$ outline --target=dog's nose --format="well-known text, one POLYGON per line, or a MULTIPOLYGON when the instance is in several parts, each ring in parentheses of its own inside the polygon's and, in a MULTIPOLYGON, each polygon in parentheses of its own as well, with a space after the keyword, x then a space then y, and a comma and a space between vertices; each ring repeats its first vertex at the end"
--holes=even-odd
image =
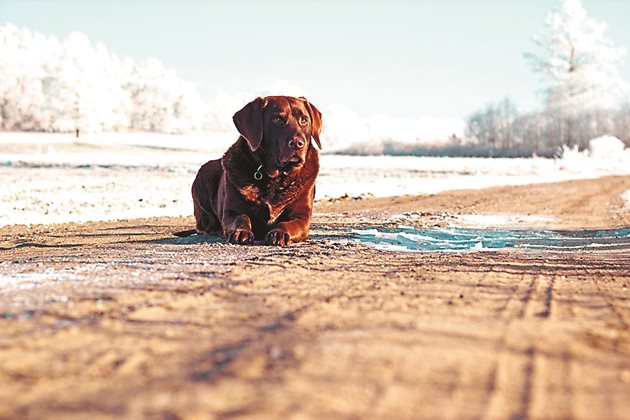
POLYGON ((305 144, 305 142, 303 138, 298 136, 294 136, 288 143, 288 146, 293 149, 297 150, 302 148, 305 144))

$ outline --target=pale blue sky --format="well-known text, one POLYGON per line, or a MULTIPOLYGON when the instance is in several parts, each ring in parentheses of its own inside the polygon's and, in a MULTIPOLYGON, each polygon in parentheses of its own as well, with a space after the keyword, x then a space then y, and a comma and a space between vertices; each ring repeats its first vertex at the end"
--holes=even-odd
MULTIPOLYGON (((156 57, 186 80, 194 82, 205 99, 212 99, 217 92, 254 92, 281 80, 303 87, 313 102, 322 107, 333 104, 345 104, 363 116, 380 113, 395 117, 430 116, 464 118, 481 105, 508 96, 525 109, 538 104, 538 77, 529 70, 522 53, 532 46, 530 35, 541 29, 546 15, 554 4, 554 0, 295 1, 213 1, 191 0, 169 1, 147 0, 0 0, 0 24, 9 22, 63 39, 73 31, 83 31, 93 42, 100 41, 121 57, 129 56, 137 60, 156 57)), ((608 22, 608 35, 618 46, 630 47, 630 0, 582 0, 590 16, 608 22)), ((630 81, 629 56, 621 72, 625 80, 630 81)))

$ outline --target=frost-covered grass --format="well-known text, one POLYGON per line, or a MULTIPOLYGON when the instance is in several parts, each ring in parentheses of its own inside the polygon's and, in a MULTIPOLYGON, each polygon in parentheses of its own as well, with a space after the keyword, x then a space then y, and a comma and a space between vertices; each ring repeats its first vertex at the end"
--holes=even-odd
MULTIPOLYGON (((210 159, 218 158, 235 139, 235 135, 175 136, 144 134, 106 134, 81 136, 81 143, 76 143, 73 136, 65 134, 0 133, 0 176, 3 186, 0 192, 0 224, 76 222, 158 216, 192 215, 190 187, 200 165, 210 159)), ((505 159, 322 155, 320 175, 317 182, 317 198, 370 195, 379 196, 435 193, 446 190, 480 188, 497 185, 514 185, 596 177, 615 174, 630 174, 630 152, 609 140, 586 152, 566 151, 563 159, 505 159)))

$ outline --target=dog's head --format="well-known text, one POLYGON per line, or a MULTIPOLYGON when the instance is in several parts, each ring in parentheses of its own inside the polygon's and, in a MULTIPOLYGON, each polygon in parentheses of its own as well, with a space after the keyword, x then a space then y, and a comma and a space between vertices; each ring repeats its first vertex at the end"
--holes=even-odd
POLYGON ((302 96, 298 98, 286 96, 269 96, 264 98, 257 98, 249 103, 234 115, 233 120, 239 132, 247 141, 253 153, 260 149, 258 154, 262 156, 264 170, 270 178, 275 178, 282 173, 286 174, 299 172, 305 161, 312 137, 321 150, 320 135, 322 126, 321 115, 318 109, 302 96))

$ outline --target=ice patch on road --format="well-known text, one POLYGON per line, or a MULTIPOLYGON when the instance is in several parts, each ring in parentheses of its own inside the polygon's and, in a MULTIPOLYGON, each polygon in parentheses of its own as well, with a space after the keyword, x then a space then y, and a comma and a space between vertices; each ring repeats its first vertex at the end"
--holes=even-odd
POLYGON ((515 249, 541 251, 558 251, 625 250, 630 249, 630 229, 620 229, 567 231, 531 229, 477 229, 449 227, 444 228, 411 229, 407 228, 359 229, 352 231, 354 241, 362 243, 384 250, 427 252, 455 252, 503 250, 515 249))

